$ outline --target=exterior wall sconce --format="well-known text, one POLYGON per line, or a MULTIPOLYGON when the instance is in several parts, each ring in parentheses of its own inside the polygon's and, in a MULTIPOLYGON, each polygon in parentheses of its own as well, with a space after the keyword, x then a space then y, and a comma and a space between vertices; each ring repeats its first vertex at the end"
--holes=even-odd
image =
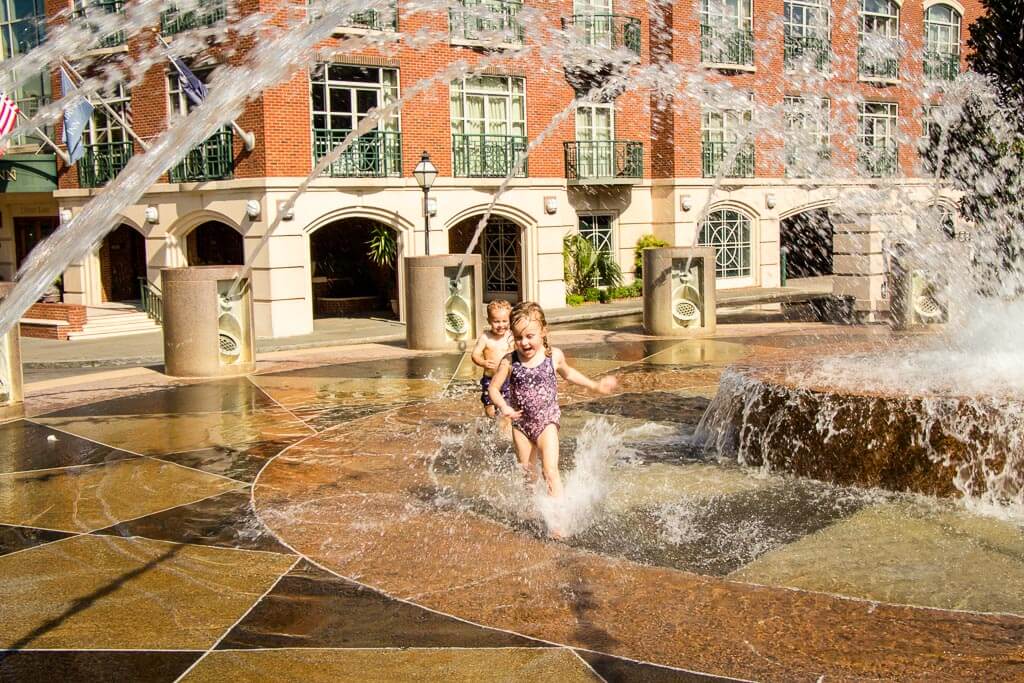
POLYGON ((693 201, 691 196, 687 194, 681 195, 680 206, 683 211, 690 211, 693 206, 693 201))
POLYGON ((260 216, 261 210, 260 203, 255 200, 247 200, 245 204, 245 212, 247 217, 254 220, 260 216))
POLYGON ((558 198, 554 196, 546 196, 543 200, 543 204, 545 213, 550 214, 555 214, 558 209, 558 198))
POLYGON ((428 197, 426 204, 426 210, 428 214, 432 217, 437 215, 438 206, 436 198, 428 197))
POLYGON ((285 205, 288 203, 284 200, 278 200, 277 205, 277 210, 281 217, 281 220, 288 221, 294 219, 294 207, 288 207, 286 210, 285 205))
POLYGON ((767 208, 771 209, 775 208, 777 201, 776 195, 773 193, 767 193, 765 196, 765 203, 767 208))
POLYGON ((159 214, 158 207, 150 205, 146 208, 144 212, 144 217, 146 222, 151 224, 155 224, 159 222, 159 214))
POLYGON ((62 224, 68 223, 72 220, 73 216, 73 212, 68 208, 63 208, 59 210, 59 219, 62 224))

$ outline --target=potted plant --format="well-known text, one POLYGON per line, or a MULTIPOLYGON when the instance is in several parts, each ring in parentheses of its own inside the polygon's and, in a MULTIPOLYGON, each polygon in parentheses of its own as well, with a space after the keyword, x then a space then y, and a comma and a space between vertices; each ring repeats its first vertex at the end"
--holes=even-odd
POLYGON ((397 256, 397 242, 394 231, 382 224, 375 224, 370 231, 370 238, 367 244, 367 255, 370 261, 380 267, 390 269, 387 294, 393 313, 397 316, 399 312, 399 305, 396 296, 394 278, 394 266, 397 256))

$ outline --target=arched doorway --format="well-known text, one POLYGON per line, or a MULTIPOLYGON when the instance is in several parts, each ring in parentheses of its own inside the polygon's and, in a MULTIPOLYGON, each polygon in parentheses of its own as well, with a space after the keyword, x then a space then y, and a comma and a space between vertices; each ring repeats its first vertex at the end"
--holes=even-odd
POLYGON ((210 221, 201 224, 188 234, 186 239, 187 261, 190 266, 217 265, 244 265, 244 241, 242 235, 229 225, 216 221, 210 221))
POLYGON ((716 279, 723 284, 732 287, 750 285, 754 283, 753 258, 753 220, 743 212, 730 208, 722 208, 710 212, 701 224, 698 239, 698 245, 716 247, 716 279))
MULTIPOLYGON (((484 275, 484 300, 505 299, 515 304, 523 298, 522 275, 522 230, 519 225, 503 217, 491 216, 473 252, 482 255, 484 275)), ((464 254, 480 221, 480 215, 461 221, 449 231, 449 252, 453 254, 464 254)))
POLYGON ((103 302, 116 302, 136 300, 140 298, 140 279, 146 277, 146 264, 145 241, 143 235, 130 225, 121 224, 104 238, 99 249, 101 293, 103 302))
POLYGON ((780 223, 780 233, 781 247, 786 253, 786 279, 828 276, 833 274, 833 226, 827 209, 811 209, 783 219, 780 223))
POLYGON ((312 281, 314 318, 380 315, 398 318, 398 235, 395 230, 380 222, 363 218, 350 218, 333 222, 318 229, 310 235, 310 269, 312 281))

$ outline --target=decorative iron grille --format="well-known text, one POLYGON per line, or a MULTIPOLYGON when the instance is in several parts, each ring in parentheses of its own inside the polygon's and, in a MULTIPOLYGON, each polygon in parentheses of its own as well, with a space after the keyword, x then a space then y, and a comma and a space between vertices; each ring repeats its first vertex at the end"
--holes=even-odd
MULTIPOLYGON (((527 138, 522 136, 467 134, 453 134, 453 165, 455 177, 507 177, 512 170, 518 158, 524 154, 527 146, 527 138)), ((522 177, 527 175, 526 163, 516 175, 522 177)))
MULTIPOLYGON (((358 138, 324 171, 324 175, 332 177, 392 177, 401 175, 401 133, 389 131, 375 130, 364 134, 358 138)), ((317 163, 348 136, 351 131, 341 130, 322 130, 318 129, 314 131, 314 163, 317 163)))
POLYGON ((701 60, 704 63, 745 66, 753 66, 753 31, 749 29, 729 28, 720 27, 704 24, 701 28, 701 60))
POLYGON ((586 45, 615 49, 623 47, 639 56, 641 49, 642 36, 640 19, 631 16, 610 14, 575 14, 568 18, 563 20, 563 28, 580 34, 586 45))
POLYGON ((643 174, 643 147, 642 142, 606 140, 595 140, 591 141, 569 141, 564 143, 565 167, 566 178, 570 180, 632 179, 640 179, 643 174))
POLYGON ((96 143, 86 145, 82 156, 77 164, 80 186, 90 188, 101 187, 114 178, 124 167, 133 155, 135 145, 130 141, 111 143, 96 143))
POLYGON ((754 146, 750 143, 716 142, 703 141, 702 146, 702 168, 703 176, 709 178, 718 176, 723 165, 727 159, 735 153, 731 167, 724 173, 725 177, 754 177, 755 157, 754 146))
POLYGON ((170 170, 170 180, 175 183, 230 179, 233 174, 233 133, 231 128, 225 128, 215 133, 198 146, 192 149, 181 162, 170 170))

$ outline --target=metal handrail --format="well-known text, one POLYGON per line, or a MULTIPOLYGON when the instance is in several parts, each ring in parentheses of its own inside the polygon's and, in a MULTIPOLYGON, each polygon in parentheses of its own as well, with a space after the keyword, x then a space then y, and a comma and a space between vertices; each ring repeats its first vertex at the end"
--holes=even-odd
POLYGON ((858 156, 858 165, 866 177, 890 177, 896 175, 899 167, 899 160, 898 147, 894 144, 886 147, 873 147, 860 150, 858 156))
POLYGON ((449 20, 451 36, 468 40, 478 40, 482 34, 497 33, 502 35, 505 43, 522 44, 524 37, 523 25, 518 21, 518 15, 523 6, 522 2, 514 0, 458 0, 459 7, 449 8, 449 20))
MULTIPOLYGON (((361 135, 323 172, 326 177, 396 177, 402 174, 401 132, 374 130, 361 135)), ((314 165, 318 162, 347 137, 351 131, 343 130, 313 129, 314 165)))
POLYGON ((176 183, 230 179, 233 174, 233 131, 228 127, 218 131, 188 153, 180 163, 170 169, 170 181, 176 183))
POLYGON ((750 66, 754 65, 753 46, 753 30, 734 27, 723 27, 701 24, 701 62, 706 63, 745 66, 750 66))
POLYGON ((138 278, 140 289, 140 297, 143 309, 147 316, 155 321, 159 324, 162 324, 163 318, 162 297, 162 293, 157 286, 149 282, 147 278, 143 277, 138 278))
POLYGON ((926 51, 924 54, 923 66, 926 79, 933 81, 953 81, 960 75, 960 54, 934 51, 926 51))
POLYGON ((643 143, 635 141, 605 140, 592 140, 590 141, 567 141, 563 143, 564 148, 565 170, 566 178, 570 180, 609 179, 640 179, 643 174, 643 143))
POLYGON ((717 177, 721 166, 733 153, 734 149, 738 147, 730 169, 725 173, 725 177, 754 177, 755 153, 754 145, 750 143, 718 142, 702 141, 702 171, 703 177, 717 177))
MULTIPOLYGON (((452 134, 453 163, 454 177, 505 177, 511 172, 518 160, 525 152, 528 142, 526 136, 461 134, 452 134)), ((521 177, 527 175, 526 163, 516 175, 521 177)))
MULTIPOLYGON (((90 15, 96 9, 108 14, 120 13, 124 11, 125 0, 90 0, 73 12, 73 17, 77 20, 87 20, 90 15)), ((100 38, 98 42, 98 47, 103 48, 117 47, 125 43, 125 31, 116 31, 100 38)))
POLYGON ((616 49, 622 46, 639 56, 641 51, 642 35, 640 19, 628 15, 610 14, 591 14, 575 14, 563 19, 563 29, 570 29, 581 32, 586 45, 616 49))
POLYGON ((812 56, 814 67, 820 72, 828 71, 831 55, 829 41, 824 38, 812 35, 796 36, 787 33, 784 37, 784 64, 786 69, 792 69, 796 63, 808 55, 812 56))
POLYGON ((134 144, 132 141, 85 144, 84 154, 77 163, 80 187, 87 187, 91 188, 100 187, 114 178, 127 164, 134 152, 134 144))
POLYGON ((895 81, 899 75, 898 70, 899 62, 897 57, 879 57, 879 50, 860 47, 858 51, 858 75, 867 78, 881 78, 895 81))
POLYGON ((200 27, 210 27, 227 17, 227 0, 200 0, 196 9, 185 12, 181 12, 177 7, 173 6, 161 13, 161 34, 170 35, 200 27))

